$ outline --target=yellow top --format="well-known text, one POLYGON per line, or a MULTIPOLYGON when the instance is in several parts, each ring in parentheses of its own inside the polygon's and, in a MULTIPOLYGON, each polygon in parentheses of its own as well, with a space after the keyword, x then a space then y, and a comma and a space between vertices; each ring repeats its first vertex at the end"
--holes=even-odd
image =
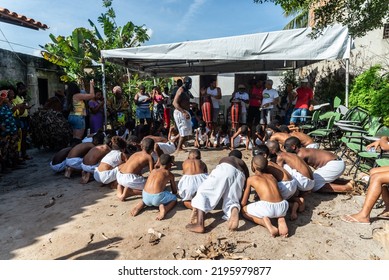
POLYGON ((86 116, 86 111, 85 102, 82 100, 74 100, 73 98, 73 112, 69 113, 72 115, 86 116))
MULTIPOLYGON (((23 104, 25 101, 23 97, 17 96, 12 100, 13 105, 15 106, 21 104, 23 104)), ((14 116, 17 117, 27 117, 28 115, 28 110, 26 110, 28 109, 24 110, 23 114, 20 114, 19 110, 17 110, 14 112, 14 116)))

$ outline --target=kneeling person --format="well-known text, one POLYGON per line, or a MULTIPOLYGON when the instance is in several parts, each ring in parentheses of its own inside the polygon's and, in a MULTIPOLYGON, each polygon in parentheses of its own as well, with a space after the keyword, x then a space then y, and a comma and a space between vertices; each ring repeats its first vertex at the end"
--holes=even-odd
POLYGON ((150 174, 147 180, 142 193, 142 200, 134 208, 131 212, 131 216, 135 216, 146 206, 154 206, 159 207, 160 212, 156 219, 161 221, 169 211, 176 205, 177 201, 176 195, 177 191, 177 188, 175 183, 174 176, 170 171, 173 159, 170 155, 164 154, 160 158, 160 163, 161 167, 157 169, 153 169, 150 174), (166 190, 168 181, 170 182, 172 193, 166 190))

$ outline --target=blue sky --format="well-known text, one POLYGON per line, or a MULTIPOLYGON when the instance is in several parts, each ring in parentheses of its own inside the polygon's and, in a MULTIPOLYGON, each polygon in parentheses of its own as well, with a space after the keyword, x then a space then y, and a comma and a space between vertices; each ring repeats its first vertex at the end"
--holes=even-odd
MULTIPOLYGON (((252 0, 113 0, 113 7, 116 13, 118 26, 123 26, 126 22, 131 21, 136 25, 144 25, 150 30, 151 38, 145 45, 159 44, 192 40, 204 39, 262 32, 281 30, 288 21, 283 15, 281 7, 270 4, 254 4, 252 0)), ((50 29, 37 31, 0 22, 0 48, 12 50, 7 41, 12 42, 12 49, 17 52, 39 55, 39 46, 50 42, 49 34, 68 36, 77 27, 91 28, 87 20, 90 19, 97 24, 97 17, 105 10, 102 6, 102 1, 98 0, 11 0, 1 0, 0 6, 32 18, 48 25, 50 29)))

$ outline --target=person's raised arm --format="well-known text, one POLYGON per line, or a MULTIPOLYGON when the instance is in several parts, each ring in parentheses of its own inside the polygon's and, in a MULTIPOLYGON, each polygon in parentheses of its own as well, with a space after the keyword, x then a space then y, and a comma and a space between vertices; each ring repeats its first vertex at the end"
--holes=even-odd
POLYGON ((90 80, 90 90, 89 94, 78 93, 73 95, 73 98, 76 100, 89 100, 94 98, 95 97, 94 86, 94 79, 90 80))

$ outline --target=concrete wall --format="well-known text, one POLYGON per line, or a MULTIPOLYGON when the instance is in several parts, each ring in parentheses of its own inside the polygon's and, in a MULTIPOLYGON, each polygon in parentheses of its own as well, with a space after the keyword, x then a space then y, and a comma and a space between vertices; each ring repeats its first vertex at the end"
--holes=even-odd
POLYGON ((19 53, 15 53, 7 50, 0 49, 0 81, 3 82, 7 81, 15 85, 18 82, 24 82, 28 88, 29 104, 36 104, 31 110, 32 113, 37 110, 40 105, 44 105, 39 103, 39 95, 44 93, 39 93, 38 83, 38 79, 47 79, 48 85, 48 99, 54 95, 54 91, 60 89, 64 90, 64 84, 60 82, 60 69, 56 66, 48 62, 42 58, 19 53))

